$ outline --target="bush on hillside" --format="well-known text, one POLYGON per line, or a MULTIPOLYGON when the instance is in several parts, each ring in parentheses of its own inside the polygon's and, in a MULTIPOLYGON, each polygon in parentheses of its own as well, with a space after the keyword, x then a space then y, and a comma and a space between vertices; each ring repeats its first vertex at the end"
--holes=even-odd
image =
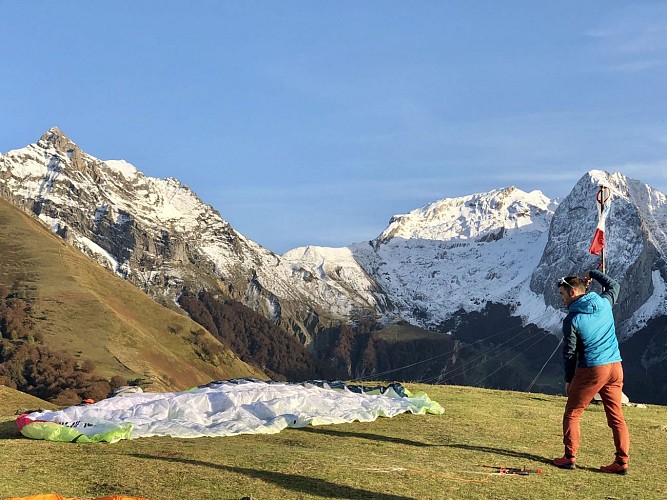
POLYGON ((51 350, 43 342, 43 335, 35 329, 30 294, 18 280, 10 287, 0 283, 0 383, 7 386, 62 405, 75 404, 86 398, 97 400, 105 398, 111 390, 113 385, 122 381, 117 379, 111 382, 94 374, 95 364, 89 360, 84 360, 79 364, 73 356, 51 350))
POLYGON ((111 382, 79 368, 76 359, 69 355, 53 351, 44 345, 32 345, 27 343, 17 342, 11 343, 4 339, 0 341, 2 355, 0 355, 0 382, 10 387, 59 404, 74 404, 86 398, 91 398, 96 400, 105 398, 111 390, 111 382))

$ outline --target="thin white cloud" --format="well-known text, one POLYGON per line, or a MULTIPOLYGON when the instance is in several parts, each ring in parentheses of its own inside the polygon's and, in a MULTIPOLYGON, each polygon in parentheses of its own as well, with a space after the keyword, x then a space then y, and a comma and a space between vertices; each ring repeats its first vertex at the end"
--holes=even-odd
POLYGON ((571 170, 539 172, 539 171, 530 170, 518 172, 509 172, 490 175, 490 178, 510 182, 557 182, 575 182, 581 178, 588 169, 582 169, 571 170))
POLYGON ((605 38, 610 36, 611 34, 608 30, 600 29, 592 29, 586 32, 585 31, 585 35, 592 38, 605 38))
POLYGON ((603 59, 603 63, 597 68, 606 71, 629 73, 642 72, 664 67, 667 60, 667 46, 664 42, 667 38, 667 5, 663 3, 656 4, 635 4, 614 13, 615 19, 607 19, 605 25, 592 28, 584 34, 594 42, 594 48, 603 59))
POLYGON ((471 172, 452 171, 437 175, 398 176, 394 178, 366 179, 341 179, 330 182, 305 182, 287 185, 256 185, 238 186, 217 191, 207 198, 219 200, 218 206, 223 210, 225 205, 238 208, 247 207, 256 210, 270 210, 274 205, 330 204, 331 200, 339 199, 344 192, 345 199, 373 200, 373 204, 388 203, 399 201, 414 201, 414 205, 410 209, 444 198, 463 196, 484 191, 512 186, 529 191, 533 189, 542 189, 544 185, 557 183, 562 186, 562 191, 567 191, 588 170, 578 170, 554 172, 550 170, 542 172, 528 170, 512 171, 490 175, 471 172))
POLYGON ((667 158, 655 161, 643 163, 635 162, 609 167, 606 170, 618 170, 624 175, 635 178, 644 182, 651 183, 655 183, 655 187, 667 193, 667 158))
POLYGON ((667 60, 638 60, 636 61, 632 61, 621 63, 602 66, 602 70, 611 72, 632 73, 636 73, 646 71, 652 69, 663 67, 667 65, 667 60))

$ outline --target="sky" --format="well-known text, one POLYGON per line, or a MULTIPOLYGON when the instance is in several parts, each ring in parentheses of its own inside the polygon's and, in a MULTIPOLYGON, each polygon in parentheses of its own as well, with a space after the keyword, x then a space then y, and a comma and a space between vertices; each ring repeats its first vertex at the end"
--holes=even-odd
POLYGON ((588 170, 619 172, 667 191, 667 3, 604 0, 544 2, 509 0, 441 1, 353 0, 134 1, 94 2, 83 0, 61 2, 0 0, 0 154, 35 143, 47 129, 57 126, 84 151, 102 160, 125 159, 149 177, 175 177, 215 208, 238 232, 277 253, 305 245, 340 247, 375 238, 386 228, 391 217, 443 199, 514 186, 526 191, 538 189, 551 198, 563 198, 588 170))

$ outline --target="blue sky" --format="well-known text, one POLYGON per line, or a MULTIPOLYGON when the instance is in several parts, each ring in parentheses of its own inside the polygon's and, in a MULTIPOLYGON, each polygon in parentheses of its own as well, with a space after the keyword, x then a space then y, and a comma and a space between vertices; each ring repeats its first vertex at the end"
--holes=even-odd
POLYGON ((539 189, 552 198, 565 196, 584 172, 593 169, 618 171, 667 191, 667 2, 593 1, 317 1, 131 1, 3 2, 0 39, 0 153, 32 144, 51 126, 58 126, 87 153, 102 159, 125 159, 153 177, 176 177, 214 207, 242 234, 279 253, 301 245, 343 246, 377 237, 391 217, 439 200, 514 185, 526 191, 539 189))

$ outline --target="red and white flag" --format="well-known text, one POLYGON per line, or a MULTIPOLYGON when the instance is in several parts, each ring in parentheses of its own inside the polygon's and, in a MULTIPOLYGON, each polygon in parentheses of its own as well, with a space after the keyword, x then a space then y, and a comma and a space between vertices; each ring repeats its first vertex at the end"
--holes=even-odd
POLYGON ((611 197, 610 196, 605 200, 603 205, 599 200, 597 205, 599 218, 597 227, 591 244, 589 250, 590 253, 596 255, 600 255, 605 245, 605 222, 611 206, 611 197))

